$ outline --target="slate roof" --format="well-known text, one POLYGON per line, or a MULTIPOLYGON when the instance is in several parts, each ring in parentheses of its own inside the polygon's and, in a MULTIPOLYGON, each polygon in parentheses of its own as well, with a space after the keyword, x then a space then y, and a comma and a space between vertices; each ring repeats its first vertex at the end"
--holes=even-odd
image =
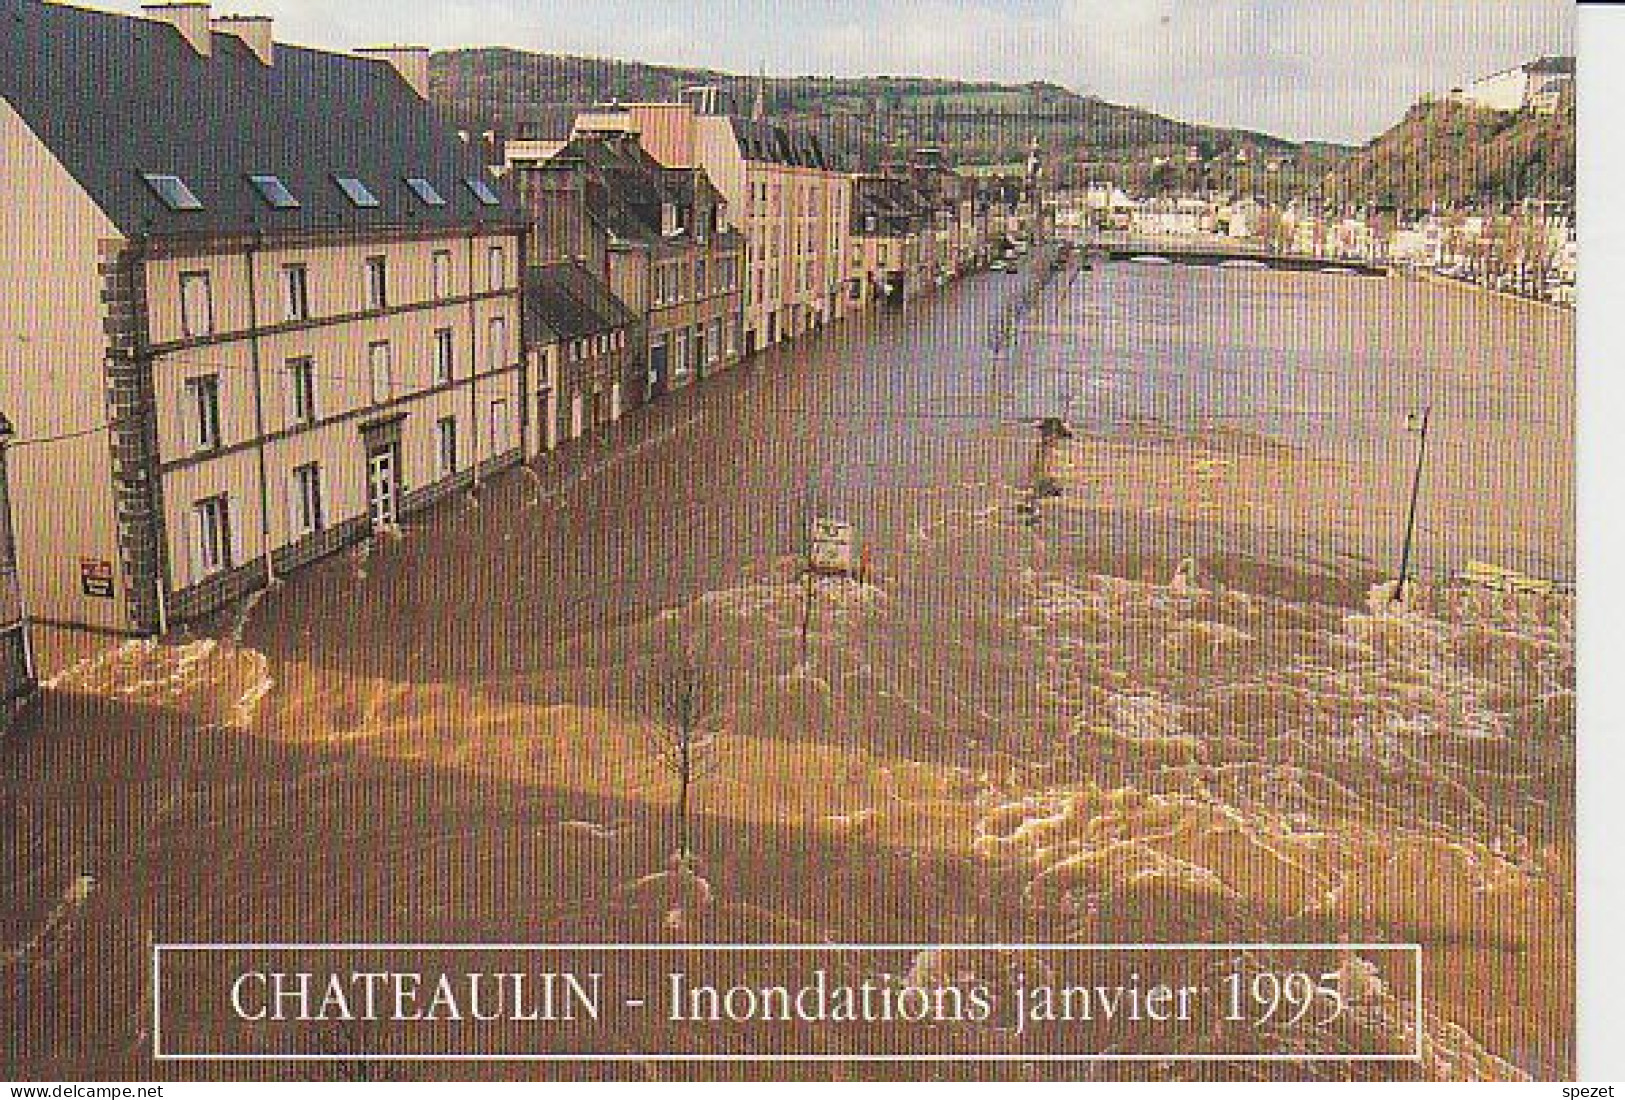
MULTIPOLYGON (((663 233, 663 209, 667 202, 691 213, 696 202, 697 189, 707 201, 720 201, 720 196, 707 178, 703 190, 697 182, 703 171, 662 167, 636 140, 622 140, 615 136, 580 135, 570 141, 551 158, 559 162, 577 161, 590 166, 592 173, 584 191, 590 216, 619 241, 653 244, 692 239, 687 229, 673 237, 663 233)), ((731 240, 736 234, 730 230, 718 236, 731 240)))
POLYGON ((1575 58, 1571 56, 1545 56, 1523 66, 1524 71, 1530 73, 1540 73, 1574 75, 1576 71, 1575 58))
POLYGON ((588 136, 574 138, 554 156, 558 160, 577 159, 591 166, 595 179, 588 189, 588 200, 595 218, 622 240, 658 239, 660 235, 663 205, 667 202, 682 203, 684 197, 670 185, 660 165, 636 143, 588 136))
POLYGON ((521 218, 509 194, 484 170, 478 152, 463 143, 385 61, 277 44, 272 66, 265 66, 236 35, 214 34, 210 58, 198 55, 174 27, 162 22, 32 0, 0 0, 0 93, 125 235, 211 234, 265 231, 512 223, 521 218), (173 211, 153 193, 142 173, 181 176, 204 205, 199 211, 173 211), (249 174, 278 175, 302 205, 296 210, 274 210, 247 180, 249 174), (357 175, 381 202, 377 208, 356 208, 334 182, 334 175, 357 175), (428 207, 405 184, 406 177, 426 177, 447 203, 428 207), (502 201, 497 207, 482 205, 463 181, 483 178, 502 201))
POLYGON ((569 340, 616 330, 637 322, 638 316, 613 293, 608 286, 582 265, 570 261, 528 268, 524 280, 525 341, 532 346, 560 340, 569 340))
POLYGON ((908 180, 890 176, 862 175, 854 178, 851 232, 858 236, 889 236, 904 235, 914 231, 925 221, 930 208, 923 195, 908 180))
POLYGON ((733 131, 745 158, 750 160, 834 171, 839 170, 834 156, 815 133, 771 123, 754 121, 735 116, 729 116, 733 131))

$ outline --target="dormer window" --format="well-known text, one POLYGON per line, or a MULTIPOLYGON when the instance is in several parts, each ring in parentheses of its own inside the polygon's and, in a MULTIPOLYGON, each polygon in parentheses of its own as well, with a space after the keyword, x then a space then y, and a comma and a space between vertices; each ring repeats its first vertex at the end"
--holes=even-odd
POLYGON ((204 208, 202 203, 184 180, 175 175, 144 173, 143 178, 162 202, 174 211, 196 211, 204 208))
POLYGON ((427 207, 443 207, 447 205, 445 198, 441 195, 429 180, 419 177, 411 177, 406 179, 406 183, 413 192, 427 207))
POLYGON ((266 203, 274 209, 283 210, 299 209, 301 204, 286 186, 280 178, 274 175, 249 175, 249 180, 266 203))
POLYGON ((354 205, 359 208, 377 208, 382 204, 369 188, 358 177, 344 176, 334 176, 335 182, 354 205))
POLYGON ((492 207, 500 205, 500 199, 490 186, 485 180, 475 177, 469 177, 464 182, 470 191, 481 205, 492 207))

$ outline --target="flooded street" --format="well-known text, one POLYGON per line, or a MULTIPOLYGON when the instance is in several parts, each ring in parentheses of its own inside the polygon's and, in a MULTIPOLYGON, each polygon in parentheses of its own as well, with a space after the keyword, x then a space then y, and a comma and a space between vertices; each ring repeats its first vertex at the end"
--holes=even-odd
MULTIPOLYGON (((1005 354, 988 344, 1026 277, 980 274, 905 308, 860 317, 632 415, 609 437, 519 471, 297 576, 187 643, 124 645, 66 670, 3 752, 7 871, 0 966, 22 992, 4 1012, 12 1064, 53 1076, 147 1075, 150 942, 1419 943, 1424 949, 1420 1035, 1406 988, 1369 977, 1340 1028, 1280 1027, 1271 1042, 1300 1055, 1421 1047, 1419 1062, 968 1064, 788 1067, 811 1076, 1405 1076, 1490 1079, 1573 1076, 1574 632, 1569 596, 1490 592, 1450 581, 1473 559, 1564 582, 1574 575, 1572 315, 1418 281, 1122 264, 1061 276, 1024 315, 1005 354), (722 702, 696 798, 694 874, 667 872, 675 788, 638 720, 650 665, 675 639, 702 655, 722 702), (798 580, 812 517, 853 522, 870 569, 865 582, 798 580), (1406 605, 1390 604, 1416 447, 1406 414, 1434 409, 1413 558, 1421 581, 1406 605), (1035 526, 1019 515, 1045 416, 1071 425, 1035 526)), ((549 1066, 557 1075, 748 1075, 750 1066, 549 1066)), ((1179 1038, 1185 1053, 1223 1049, 1224 1037, 1197 1029, 1179 1038)), ((1000 1052, 1008 1038, 994 1031, 963 1038, 969 1050, 1000 1052)), ((244 1077, 331 1068, 231 1065, 244 1077)))

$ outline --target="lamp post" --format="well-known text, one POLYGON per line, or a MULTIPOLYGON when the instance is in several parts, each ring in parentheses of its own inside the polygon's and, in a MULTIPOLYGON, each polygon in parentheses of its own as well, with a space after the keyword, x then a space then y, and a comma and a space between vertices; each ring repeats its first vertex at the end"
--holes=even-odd
POLYGON ((1407 429, 1419 435, 1416 464, 1412 484, 1401 558, 1396 584, 1391 597, 1391 603, 1401 603, 1408 578, 1417 508, 1426 453, 1426 448, 1432 409, 1430 405, 1417 414, 1412 414, 1408 420, 1407 429))

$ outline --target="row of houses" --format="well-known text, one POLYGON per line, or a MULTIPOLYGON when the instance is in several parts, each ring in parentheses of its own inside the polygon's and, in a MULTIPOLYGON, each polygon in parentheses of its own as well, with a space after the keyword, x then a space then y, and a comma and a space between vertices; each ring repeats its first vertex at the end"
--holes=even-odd
POLYGON ((0 556, 0 644, 24 617, 121 633, 162 633, 516 463, 587 440, 634 408, 763 349, 829 325, 880 297, 915 292, 989 254, 993 233, 1018 231, 1024 199, 1020 185, 967 184, 931 155, 868 178, 850 171, 816 136, 724 112, 704 88, 675 103, 617 106, 584 113, 567 141, 541 149, 514 142, 502 164, 438 120, 428 100, 428 51, 401 47, 339 54, 275 42, 268 18, 215 16, 205 1, 151 5, 137 18, 33 0, 0 0, 0 243, 6 293, 0 297, 0 408, 17 428, 8 461, 17 553, 0 556))

